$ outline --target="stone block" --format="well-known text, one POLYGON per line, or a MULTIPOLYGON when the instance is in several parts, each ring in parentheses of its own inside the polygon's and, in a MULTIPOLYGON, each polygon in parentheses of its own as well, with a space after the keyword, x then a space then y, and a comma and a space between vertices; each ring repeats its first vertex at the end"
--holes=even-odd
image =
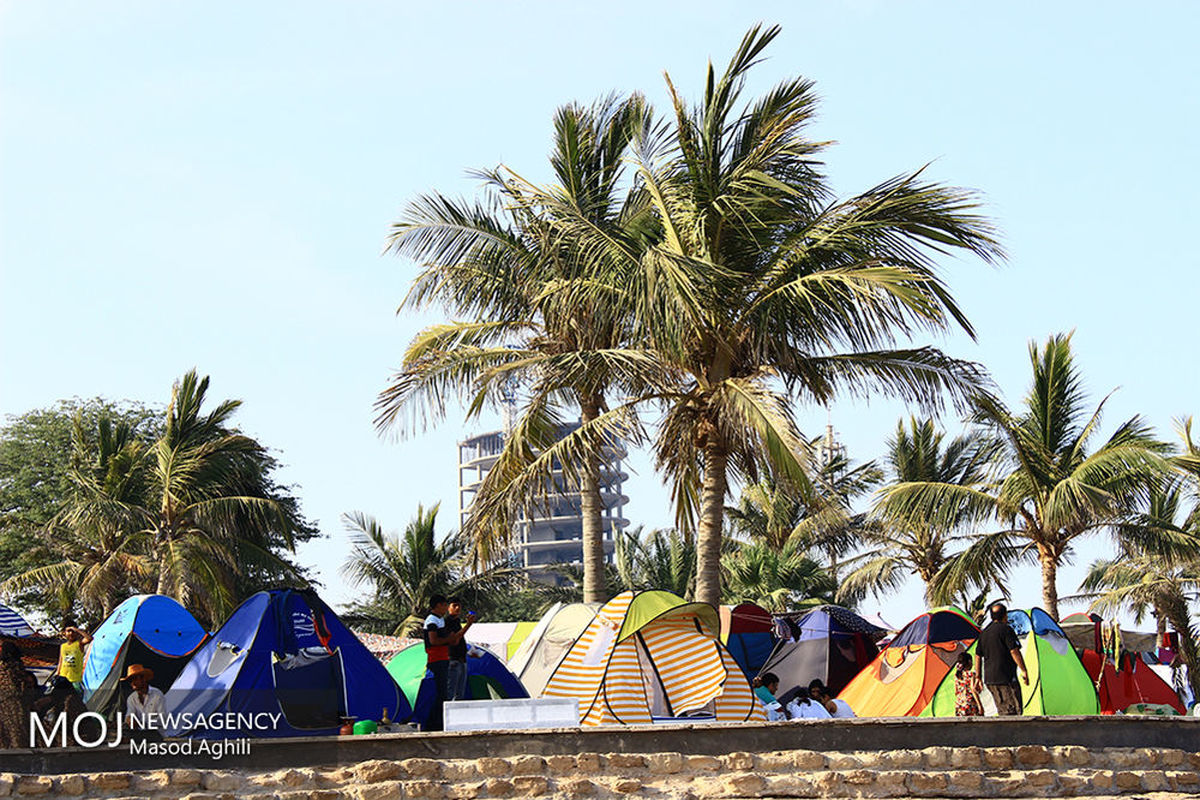
POLYGON ((817 770, 824 769, 826 764, 826 759, 823 753, 809 750, 796 750, 791 752, 791 757, 792 765, 798 769, 811 770, 817 770))
POLYGON ((665 774, 675 774, 681 772, 683 768, 683 757, 680 753, 672 752, 662 753, 647 754, 646 759, 646 763, 650 773, 662 775, 665 774))
POLYGON ((1124 791, 1141 790, 1142 786, 1141 772, 1126 770, 1121 770, 1114 773, 1114 780, 1117 790, 1124 791))
POLYGON ((997 770, 1005 770, 1010 769, 1014 766, 1013 751, 1009 748, 983 748, 982 757, 985 765, 990 769, 997 770))
POLYGON ((482 795, 484 788, 484 784, 479 782, 456 782, 448 784, 446 788, 446 797, 452 800, 474 800, 482 795))
MULTIPOLYGON (((459 783, 471 781, 479 778, 473 761, 460 759, 456 760, 443 762, 441 766, 441 778, 446 781, 459 783)), ((568 756, 566 758, 573 763, 573 759, 568 756)))
POLYGON ((923 758, 922 752, 917 750, 897 750, 880 754, 881 763, 885 763, 893 769, 908 769, 921 766, 923 758))
POLYGON ((952 748, 950 755, 950 766, 957 769, 969 769, 980 768, 982 765, 982 749, 978 747, 970 746, 959 748, 952 748))
POLYGON ((1114 784, 1114 773, 1110 770, 1097 770, 1092 773, 1090 780, 1092 788, 1099 790, 1108 790, 1112 788, 1114 784))
POLYGON ((1166 773, 1174 791, 1191 792, 1196 791, 1196 787, 1200 785, 1200 773, 1193 770, 1185 770, 1181 771, 1169 771, 1166 773))
POLYGON ((622 778, 615 781, 612 786, 613 790, 622 794, 632 794, 640 792, 643 785, 641 780, 629 778, 622 778))
POLYGON ((854 769, 842 772, 842 780, 845 785, 855 787, 860 790, 864 787, 872 785, 875 781, 877 773, 873 770, 859 769, 854 769))
POLYGON ((12 791, 15 781, 16 776, 11 773, 0 773, 0 796, 8 796, 12 791))
POLYGON ((826 756, 826 765, 828 769, 842 771, 861 769, 862 764, 858 757, 849 754, 841 753, 831 753, 826 756))
POLYGON ((1039 745, 1023 745, 1016 748, 1015 757, 1018 764, 1024 767, 1043 767, 1050 766, 1053 762, 1053 755, 1047 747, 1039 745))
POLYGON ((919 796, 940 795, 944 793, 948 787, 949 783, 947 774, 942 772, 914 772, 909 774, 906 783, 911 793, 919 796))
POLYGON ((1166 772, 1161 770, 1147 770, 1142 773, 1142 787, 1144 791, 1151 792, 1163 792, 1171 790, 1171 783, 1166 772))
POLYGON ((704 772, 713 771, 719 771, 723 766, 722 761, 717 757, 706 755, 690 755, 686 757, 686 765, 688 770, 704 772))
POLYGON ((1029 771, 1025 775, 1025 781, 1027 785, 1040 788, 1055 786, 1057 774, 1054 770, 1047 769, 1029 771))
POLYGON ((177 787, 200 786, 201 774, 199 770, 191 769, 173 769, 168 771, 171 786, 177 787))
POLYGON ((1137 751, 1125 748, 1109 748, 1104 751, 1108 765, 1115 768, 1130 769, 1135 769, 1143 765, 1144 761, 1137 751))
POLYGON ((926 766, 937 769, 943 769, 951 766, 951 756, 952 748, 942 746, 925 748, 922 752, 926 766))
POLYGON ((1079 746, 1059 746, 1052 748, 1052 755, 1055 765, 1062 767, 1066 766, 1077 767, 1086 766, 1091 763, 1091 755, 1087 748, 1079 746))
POLYGON ((734 752, 722 757, 727 769, 744 771, 754 769, 755 767, 755 758, 753 754, 742 752, 734 752))
POLYGON ((978 797, 983 784, 983 775, 977 771, 965 770, 951 770, 946 773, 947 786, 946 793, 952 796, 978 797))
POLYGON ((610 768, 625 769, 640 769, 646 767, 646 761, 643 755, 635 753, 614 753, 607 755, 607 764, 610 768))
POLYGON ((110 772, 108 773, 100 773, 93 775, 88 778, 89 789, 101 791, 126 790, 130 788, 131 776, 129 773, 110 772))
POLYGON ((544 772, 546 765, 545 761, 542 757, 534 755, 523 755, 511 759, 512 775, 517 776, 539 775, 544 772))
POLYGON ((1057 777, 1058 792, 1062 795, 1071 796, 1088 793, 1091 788, 1091 776, 1076 770, 1060 771, 1057 777))
POLYGON ((871 793, 875 797, 902 797, 908 795, 907 780, 908 772, 899 770, 876 771, 871 793))
POLYGON ((584 778, 574 778, 561 782, 558 786, 561 792, 567 796, 573 798, 590 796, 596 793, 596 786, 591 780, 584 778))
POLYGON ((405 770, 398 762, 377 759, 363 762, 354 767, 355 780, 359 783, 373 783, 393 780, 404 776, 405 770))
POLYGON ((1179 766, 1185 763, 1187 759, 1187 753, 1181 750, 1175 749, 1162 750, 1158 754, 1157 765, 1169 767, 1179 766))
POLYGON ((738 797, 750 797, 759 796, 766 786, 766 780, 759 775, 746 773, 748 774, 737 774, 728 776, 723 780, 723 784, 729 796, 738 797))
POLYGON ((62 776, 57 779, 56 790, 58 794, 72 796, 78 796, 83 794, 86 788, 84 777, 81 775, 70 775, 62 776))
POLYGON ((507 780, 496 778, 492 778, 485 782, 485 789, 488 795, 492 797, 507 797, 513 794, 513 784, 507 780))
POLYGON ((531 797, 543 795, 547 793, 549 789, 549 783, 548 779, 540 775, 523 775, 514 778, 512 782, 514 787, 514 791, 519 795, 527 797, 531 797))
POLYGON ((441 771, 441 763, 435 759, 419 758, 410 758, 399 762, 407 774, 412 777, 421 779, 432 780, 440 777, 441 771))
POLYGON ((201 783, 202 787, 208 791, 223 792, 233 791, 240 787, 242 781, 241 777, 235 773, 224 771, 203 772, 201 783))
POLYGON ((843 784, 841 774, 833 771, 824 771, 813 774, 811 779, 813 785, 817 792, 818 796, 824 797, 835 796, 839 796, 843 791, 843 784))
MULTIPOLYGON (((476 768, 481 775, 489 777, 499 777, 508 775, 510 768, 509 762, 504 759, 491 757, 485 757, 477 760, 476 764, 476 768)), ((584 758, 584 756, 579 756, 579 758, 584 758)))
POLYGON ((786 775, 772 775, 765 778, 766 784, 763 792, 764 796, 773 797, 792 797, 809 798, 817 796, 817 791, 809 776, 784 774, 786 775))
POLYGON ((564 755, 553 755, 545 757, 547 767, 552 774, 569 774, 574 772, 576 767, 574 756, 564 755))
POLYGON ((983 778, 983 785, 980 795, 986 797, 1009 797, 1024 794, 1024 777, 1022 773, 1007 771, 986 772, 983 778))
POLYGON ((53 779, 46 776, 23 775, 18 777, 15 787, 15 794, 20 795, 40 795, 47 794, 53 789, 53 779))
POLYGON ((755 770, 759 773, 791 773, 794 769, 792 754, 784 752, 773 752, 757 755, 755 761, 755 770))
POLYGON ((443 784, 435 780, 416 780, 402 782, 405 797, 416 798, 430 798, 435 799, 444 797, 445 793, 445 788, 443 784))
POLYGON ((403 785, 398 781, 381 781, 362 786, 357 786, 350 790, 350 794, 354 800, 402 800, 404 793, 403 785))
POLYGON ((578 754, 575 758, 576 768, 579 772, 595 774, 599 772, 601 767, 600 755, 593 753, 578 754))

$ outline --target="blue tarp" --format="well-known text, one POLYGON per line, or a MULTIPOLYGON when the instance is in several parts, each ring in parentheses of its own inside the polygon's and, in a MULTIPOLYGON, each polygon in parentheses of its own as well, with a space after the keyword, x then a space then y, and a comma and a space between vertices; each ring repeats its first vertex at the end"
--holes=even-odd
MULTIPOLYGON (((394 720, 406 721, 412 712, 386 669, 312 591, 277 590, 257 593, 243 603, 186 666, 166 695, 166 714, 211 715, 229 713, 244 715, 279 715, 277 723, 264 725, 266 717, 258 716, 254 727, 238 727, 237 735, 262 737, 336 734, 344 717, 379 721, 385 707, 394 720)), ((211 730, 195 725, 166 731, 167 735, 230 736, 229 730, 211 730)), ((253 717, 238 717, 239 725, 253 717)))

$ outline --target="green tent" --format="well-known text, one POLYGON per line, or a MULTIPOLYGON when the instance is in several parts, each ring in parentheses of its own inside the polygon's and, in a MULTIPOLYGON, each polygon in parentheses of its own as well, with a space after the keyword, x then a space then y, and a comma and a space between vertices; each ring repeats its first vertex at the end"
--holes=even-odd
MULTIPOLYGON (((1059 625, 1043 609, 1035 608, 1029 611, 1017 610, 1009 611, 1008 622, 1022 643, 1022 653, 1028 673, 1029 685, 1021 685, 1024 715, 1083 715, 1100 713, 1100 706, 1095 687, 1074 649, 1059 625)), ((935 692, 932 700, 920 716, 955 716, 955 679, 956 669, 952 668, 935 692)), ((975 655, 976 645, 972 644, 967 652, 975 655)))

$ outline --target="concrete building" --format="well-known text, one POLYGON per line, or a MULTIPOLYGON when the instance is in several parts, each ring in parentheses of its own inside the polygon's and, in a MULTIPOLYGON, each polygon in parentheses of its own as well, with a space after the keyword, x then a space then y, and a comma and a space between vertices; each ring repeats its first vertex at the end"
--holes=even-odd
MULTIPOLYGON (((524 567, 534 573, 545 572, 539 568, 550 564, 582 562, 582 524, 581 499, 579 491, 559 491, 537 506, 531 516, 520 521, 514 539, 514 550, 524 567)), ((497 431, 472 437, 458 443, 459 453, 459 493, 460 525, 466 521, 474 498, 490 468, 494 465, 504 446, 504 432, 497 431)), ((622 492, 623 483, 628 477, 621 467, 627 452, 622 447, 614 445, 601 465, 601 500, 603 508, 604 543, 607 559, 612 559, 615 534, 628 524, 622 511, 628 499, 622 492)), ((563 428, 562 437, 578 428, 578 423, 563 428)), ((558 486, 565 486, 559 470, 556 474, 558 486)))

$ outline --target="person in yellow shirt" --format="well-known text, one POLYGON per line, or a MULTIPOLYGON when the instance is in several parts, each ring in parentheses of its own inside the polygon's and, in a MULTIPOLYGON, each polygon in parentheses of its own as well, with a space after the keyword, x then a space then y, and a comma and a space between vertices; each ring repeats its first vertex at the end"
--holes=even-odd
POLYGON ((77 690, 82 690, 82 681, 84 666, 84 648, 92 641, 93 637, 85 631, 73 626, 68 626, 63 632, 64 642, 61 646, 57 674, 65 678, 73 684, 77 690))

